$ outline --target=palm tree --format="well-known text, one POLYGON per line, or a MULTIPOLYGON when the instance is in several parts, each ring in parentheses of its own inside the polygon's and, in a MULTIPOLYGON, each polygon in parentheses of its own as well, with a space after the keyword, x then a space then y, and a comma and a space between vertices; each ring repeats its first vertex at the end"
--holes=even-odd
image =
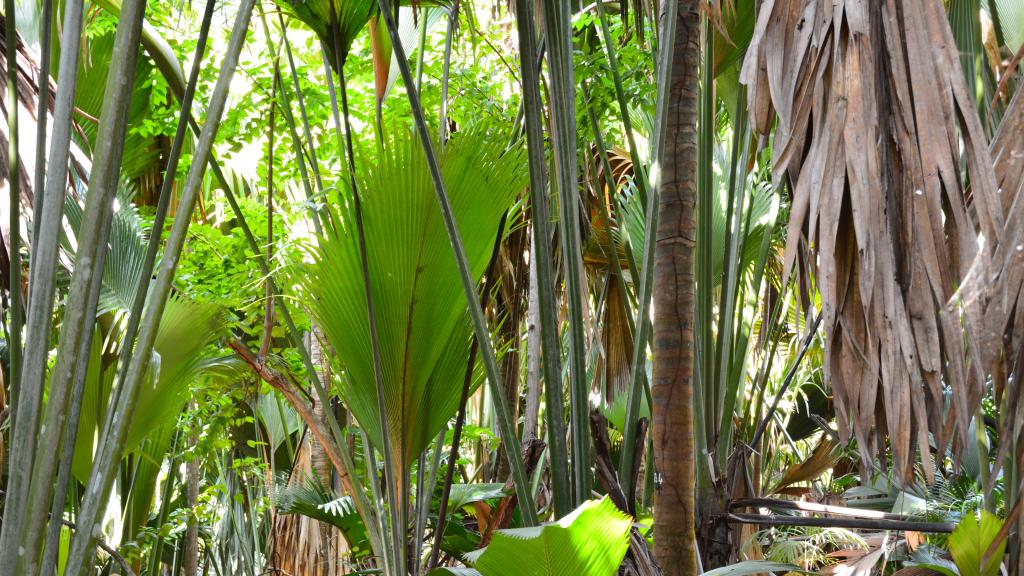
POLYGON ((696 239, 698 74, 701 64, 701 18, 698 0, 678 1, 672 51, 666 138, 663 152, 654 276, 654 356, 652 386, 652 435, 657 473, 654 530, 657 535, 655 554, 665 576, 689 576, 697 573, 697 557, 694 543, 696 461, 693 418, 694 335, 695 289, 694 264, 696 239))

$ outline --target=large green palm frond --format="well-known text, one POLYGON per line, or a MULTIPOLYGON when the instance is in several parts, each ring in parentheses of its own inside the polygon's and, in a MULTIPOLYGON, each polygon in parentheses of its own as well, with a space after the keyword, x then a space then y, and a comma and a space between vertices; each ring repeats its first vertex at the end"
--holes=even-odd
MULTIPOLYGON (((379 334, 389 435, 395 456, 406 464, 419 454, 458 408, 471 335, 466 303, 424 156, 414 135, 407 130, 395 130, 375 160, 364 162, 358 173, 368 260, 379 334)), ((311 312, 336 351, 343 367, 342 393, 346 403, 377 447, 381 447, 382 432, 375 384, 366 301, 354 215, 350 202, 342 202, 337 231, 324 238, 315 254, 315 264, 302 281, 308 294, 311 312)), ((440 162, 470 267, 477 279, 483 274, 502 216, 525 185, 525 164, 522 149, 504 150, 505 136, 478 128, 453 136, 440 162)))

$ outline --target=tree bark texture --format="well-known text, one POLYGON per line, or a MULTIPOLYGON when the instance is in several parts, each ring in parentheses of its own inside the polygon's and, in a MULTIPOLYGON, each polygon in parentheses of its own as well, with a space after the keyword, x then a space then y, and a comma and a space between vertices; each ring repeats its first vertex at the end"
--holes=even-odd
POLYGON ((696 229, 695 210, 697 191, 697 153, 698 75, 701 56, 700 45, 701 19, 697 0, 680 0, 674 41, 665 147, 663 156, 654 270, 654 350, 652 387, 653 407, 653 445, 656 470, 656 499, 654 511, 655 556, 665 576, 689 576, 697 574, 697 558, 694 544, 695 506, 695 447, 693 431, 694 320, 695 284, 694 268, 696 229))

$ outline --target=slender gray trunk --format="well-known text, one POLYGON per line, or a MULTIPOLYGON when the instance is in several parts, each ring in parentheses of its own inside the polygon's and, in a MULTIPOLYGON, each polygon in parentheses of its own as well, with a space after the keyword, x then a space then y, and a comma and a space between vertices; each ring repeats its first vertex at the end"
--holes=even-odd
POLYGON ((537 438, 537 432, 539 417, 541 391, 540 382, 541 359, 540 316, 538 291, 537 266, 535 254, 535 244, 531 243, 530 252, 527 324, 527 361, 525 379, 525 389, 526 397, 524 409, 524 418, 523 441, 528 442, 537 438))
MULTIPOLYGON (((113 478, 124 451, 128 426, 138 398, 139 385, 149 370, 150 354, 170 290, 174 274, 202 183, 206 164, 211 154, 214 139, 225 107, 230 86, 249 24, 255 0, 241 0, 228 47, 208 108, 204 126, 197 144, 181 197, 176 217, 169 235, 146 314, 141 325, 137 353, 133 355, 125 378, 120 384, 121 392, 116 404, 109 412, 104 428, 103 439, 86 488, 78 523, 85 527, 95 527, 106 505, 113 478)), ((77 532, 72 541, 66 573, 75 575, 84 573, 94 554, 97 531, 85 529, 77 532)))
POLYGON ((82 1, 71 0, 65 4, 61 57, 59 66, 61 82, 55 100, 54 118, 43 205, 40 210, 40 220, 33 224, 39 228, 39 238, 33 250, 26 328, 25 350, 19 382, 17 404, 12 407, 15 425, 11 435, 11 456, 3 527, 0 531, 0 570, 4 575, 15 574, 21 529, 24 524, 32 468, 36 451, 35 440, 41 435, 38 426, 51 334, 59 237, 62 227, 63 205, 68 183, 68 166, 73 109, 83 11, 82 1))

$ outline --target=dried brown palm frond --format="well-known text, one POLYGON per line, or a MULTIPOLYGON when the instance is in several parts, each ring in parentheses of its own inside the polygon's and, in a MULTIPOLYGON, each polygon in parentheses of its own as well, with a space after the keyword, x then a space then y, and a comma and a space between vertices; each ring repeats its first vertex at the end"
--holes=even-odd
POLYGON ((603 385, 601 393, 605 401, 610 404, 622 394, 629 390, 631 357, 633 345, 633 336, 629 316, 631 309, 618 279, 614 277, 614 272, 609 271, 606 279, 604 301, 601 311, 601 356, 598 361, 599 380, 603 385))
POLYGON ((996 403, 1001 415, 1000 445, 987 490, 991 490, 1013 442, 1024 445, 1024 405, 1020 379, 1024 374, 1024 91, 1018 90, 1008 107, 990 148, 994 164, 1001 206, 1006 212, 1005 224, 992 244, 980 250, 954 301, 950 302, 949 314, 961 309, 966 312, 966 329, 969 337, 971 358, 993 382, 996 403))
MULTIPOLYGON (((39 118, 40 84, 40 71, 34 55, 19 35, 17 39, 17 89, 19 116, 23 125, 31 126, 34 134, 35 121, 39 118)), ((34 142, 28 129, 23 128, 19 145, 19 165, 21 205, 19 209, 26 215, 32 212, 35 184, 33 176, 36 170, 34 142)), ((8 212, 10 208, 9 194, 5 193, 0 196, 0 279, 0 288, 9 289, 9 244, 10 236, 8 212)), ((0 187, 6 190, 9 178, 8 111, 5 103, 1 111, 3 120, 0 124, 0 187)), ((76 146, 72 146, 71 161, 72 171, 69 175, 68 192, 75 193, 72 178, 85 179, 88 160, 76 146)), ((46 116, 52 116, 56 87, 52 80, 46 84, 50 90, 46 116)), ((4 34, 5 19, 0 15, 0 47, 6 47, 6 38, 4 34)), ((0 67, 7 70, 6 49, 0 51, 0 67)), ((7 92, 7 75, 0 75, 0 91, 7 92)), ((71 128, 81 135, 81 127, 75 124, 71 128)), ((32 239, 29 233, 22 241, 27 242, 32 239)), ((23 222, 22 234, 26 229, 23 222)))
POLYGON ((998 238, 1005 219, 989 149, 972 95, 968 93, 952 33, 941 0, 764 0, 740 79, 748 89, 752 125, 763 135, 774 129, 773 174, 777 184, 788 179, 793 194, 786 253, 787 272, 802 252, 810 268, 799 267, 796 276, 805 284, 815 277, 821 296, 827 340, 825 372, 833 387, 842 437, 857 436, 865 465, 881 454, 888 436, 897 478, 910 481, 916 452, 920 451, 928 475, 932 472, 928 432, 932 432, 941 452, 951 439, 964 443, 968 426, 983 393, 982 371, 964 358, 965 341, 960 314, 945 308, 979 251, 998 238), (951 387, 954 399, 944 414, 943 385, 951 387))

